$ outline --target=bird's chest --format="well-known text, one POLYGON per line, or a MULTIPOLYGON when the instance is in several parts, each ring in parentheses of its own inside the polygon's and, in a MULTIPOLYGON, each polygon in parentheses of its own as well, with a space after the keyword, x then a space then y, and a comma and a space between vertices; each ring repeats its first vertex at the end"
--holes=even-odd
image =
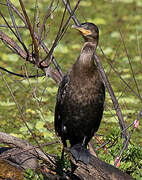
POLYGON ((95 103, 95 98, 96 100, 99 94, 100 85, 98 83, 96 79, 92 76, 90 77, 87 76, 82 78, 77 78, 70 82, 68 86, 67 91, 68 100, 72 102, 69 102, 75 104, 79 105, 83 105, 86 106, 84 105, 95 103))

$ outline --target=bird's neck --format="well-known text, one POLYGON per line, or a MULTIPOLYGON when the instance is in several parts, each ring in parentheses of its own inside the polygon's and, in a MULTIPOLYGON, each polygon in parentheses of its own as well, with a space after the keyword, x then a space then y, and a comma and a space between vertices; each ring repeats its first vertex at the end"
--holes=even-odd
POLYGON ((94 59, 93 57, 96 51, 97 44, 93 42, 85 42, 82 48, 79 59, 78 58, 78 62, 81 68, 83 68, 87 70, 87 69, 92 67, 93 65, 94 67, 94 59))
POLYGON ((97 42, 93 42, 89 41, 91 42, 85 42, 82 48, 81 53, 82 55, 82 53, 89 54, 95 53, 97 45, 97 42))

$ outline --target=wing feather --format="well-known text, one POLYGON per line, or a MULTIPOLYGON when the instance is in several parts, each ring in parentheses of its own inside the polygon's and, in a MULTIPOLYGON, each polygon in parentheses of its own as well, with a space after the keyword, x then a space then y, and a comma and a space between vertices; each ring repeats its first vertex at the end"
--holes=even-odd
POLYGON ((64 112, 62 112, 64 101, 64 99, 66 95, 66 91, 69 80, 68 74, 67 76, 66 74, 63 78, 63 79, 60 84, 59 87, 57 95, 55 110, 55 119, 54 124, 55 122, 54 126, 55 124, 55 130, 58 135, 61 136, 63 123, 62 114, 64 112))

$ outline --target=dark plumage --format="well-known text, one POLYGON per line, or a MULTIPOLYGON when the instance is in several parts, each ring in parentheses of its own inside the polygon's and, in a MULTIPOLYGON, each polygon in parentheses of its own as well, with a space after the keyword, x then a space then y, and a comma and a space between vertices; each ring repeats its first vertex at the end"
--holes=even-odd
POLYGON ((87 149, 87 145, 90 140, 94 134, 98 129, 101 121, 104 107, 105 93, 105 88, 100 75, 99 71, 94 63, 94 59, 93 56, 96 52, 96 48, 98 43, 99 35, 99 31, 96 25, 87 22, 82 24, 78 26, 73 25, 73 28, 77 29, 81 33, 85 40, 85 42, 82 48, 80 55, 75 63, 72 67, 64 77, 59 86, 56 105, 55 110, 55 130, 57 134, 61 137, 64 146, 67 146, 66 140, 69 140, 71 147, 71 152, 76 160, 76 161, 80 160, 87 164, 89 163, 89 153, 87 149))

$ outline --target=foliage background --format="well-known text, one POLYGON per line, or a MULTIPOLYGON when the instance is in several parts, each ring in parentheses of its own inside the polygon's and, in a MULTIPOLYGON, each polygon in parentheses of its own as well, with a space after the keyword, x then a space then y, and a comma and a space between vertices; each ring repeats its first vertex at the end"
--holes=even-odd
MULTIPOLYGON (((142 25, 141 21, 142 17, 142 4, 141 0, 115 0, 111 1, 107 0, 82 0, 76 15, 80 22, 90 21, 96 24, 100 30, 100 45, 108 59, 120 74, 123 79, 138 93, 141 94, 142 88, 142 25), (138 89, 136 86, 131 69, 131 64, 134 71, 134 75, 138 85, 138 89), (123 42, 124 40, 128 54, 126 52, 123 42)), ((53 124, 54 114, 54 109, 56 98, 57 86, 53 80, 48 78, 42 78, 26 80, 11 75, 1 71, 9 84, 22 110, 26 121, 40 143, 51 142, 56 141, 53 124)), ((5 84, 0 77, 0 117, 1 121, 0 126, 0 131, 9 133, 16 136, 29 140, 34 144, 35 143, 27 129, 21 121, 20 116, 5 84)), ((142 100, 135 95, 131 90, 126 87, 109 65, 98 48, 97 53, 102 61, 102 63, 108 76, 114 91, 119 101, 121 109, 123 113, 126 125, 128 125, 133 122, 142 106, 142 100)), ((75 61, 80 52, 83 41, 81 37, 75 31, 70 28, 74 21, 71 21, 70 25, 65 35, 56 48, 55 47, 54 55, 65 73, 75 61)), ((142 179, 142 131, 141 133, 142 126, 140 122, 140 126, 133 132, 131 140, 129 150, 125 152, 122 161, 120 168, 132 175, 138 179, 142 179)), ((24 73, 26 67, 28 74, 36 74, 37 70, 34 66, 21 60, 17 55, 12 53, 1 41, 0 43, 0 66, 7 68, 9 70, 20 73, 24 73)), ((104 141, 110 138, 114 138, 120 133, 117 119, 114 108, 108 93, 106 95, 106 102, 104 114, 101 125, 97 134, 103 135, 104 141)), ((50 49, 56 36, 64 8, 62 1, 60 1, 56 9, 45 25, 48 32, 45 42, 50 49)), ((121 139, 119 137, 116 144, 108 150, 108 154, 104 155, 102 149, 98 152, 100 157, 112 164, 114 163, 114 159, 120 152, 122 145, 121 139)), ((34 20, 35 0, 25 0, 23 1, 32 22, 34 20)), ((49 5, 50 0, 39 0, 40 18, 40 24, 42 21, 45 13, 49 5)), ((44 147, 45 152, 60 154, 61 146, 59 143, 44 147)), ((31 40, 29 37, 29 31, 21 28, 20 32, 27 47, 31 48, 31 40)), ((9 22, 10 20, 6 6, 0 5, 2 11, 9 22)), ((12 0, 12 1, 20 10, 19 1, 12 0)), ((12 36, 10 32, 5 28, 0 27, 3 31, 12 36)), ((20 20, 15 15, 18 25, 22 25, 20 20)), ((72 8, 77 1, 71 1, 72 8)), ((2 18, 0 18, 1 24, 4 24, 2 18)), ((0 3, 5 3, 5 0, 1 0, 0 3)), ((56 0, 54 6, 58 4, 56 0)), ((45 56, 41 52, 41 56, 45 56)))

